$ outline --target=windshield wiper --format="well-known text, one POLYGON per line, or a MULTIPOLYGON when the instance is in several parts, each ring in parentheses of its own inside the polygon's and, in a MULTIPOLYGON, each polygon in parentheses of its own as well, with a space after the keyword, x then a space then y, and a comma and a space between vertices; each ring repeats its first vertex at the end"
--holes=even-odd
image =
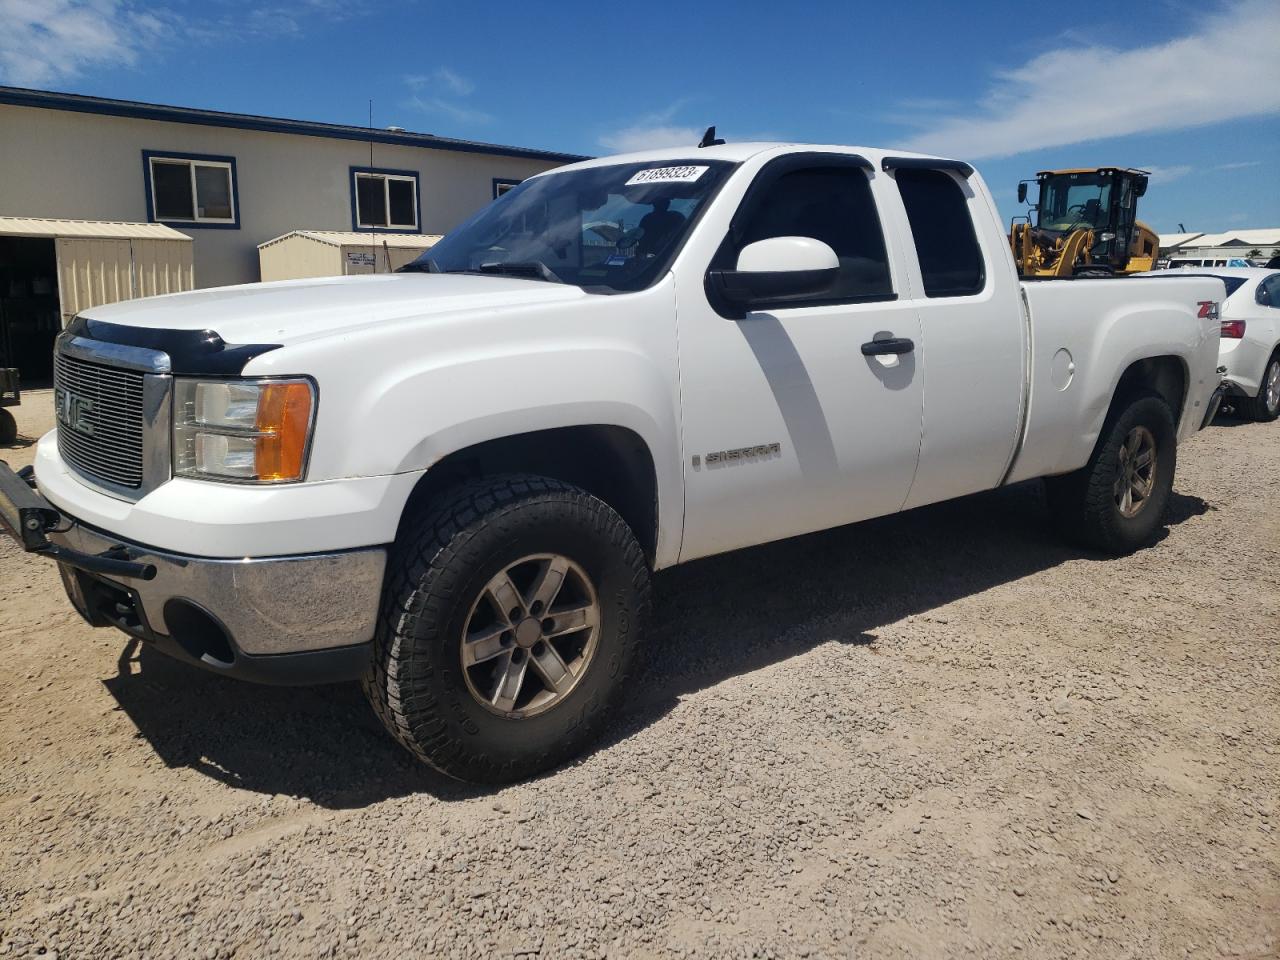
POLYGON ((487 274, 496 274, 512 276, 563 284, 565 281, 561 278, 544 263, 540 261, 501 261, 480 264, 474 271, 465 271, 487 274))
POLYGON ((395 272, 399 273, 404 272, 442 273, 443 272, 433 260, 428 259, 424 261, 413 261, 399 267, 395 272))

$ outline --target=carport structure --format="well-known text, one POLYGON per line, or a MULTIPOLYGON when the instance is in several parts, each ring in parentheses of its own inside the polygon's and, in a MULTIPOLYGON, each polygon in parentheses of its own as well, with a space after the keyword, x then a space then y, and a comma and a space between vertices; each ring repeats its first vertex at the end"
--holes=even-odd
POLYGON ((194 275, 191 238, 163 224, 0 217, 0 359, 0 367, 17 367, 27 384, 50 379, 52 370, 53 339, 76 313, 93 306, 140 297, 193 289, 194 275))

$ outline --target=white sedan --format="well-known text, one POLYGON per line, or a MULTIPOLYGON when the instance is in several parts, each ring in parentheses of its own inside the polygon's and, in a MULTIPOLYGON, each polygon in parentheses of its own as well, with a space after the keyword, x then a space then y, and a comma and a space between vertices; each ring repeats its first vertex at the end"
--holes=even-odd
POLYGON ((1220 365, 1224 366, 1229 391, 1227 403, 1233 405, 1242 413, 1259 421, 1274 421, 1280 414, 1280 270, 1261 268, 1235 268, 1215 267, 1196 270, 1181 269, 1151 272, 1142 276, 1177 276, 1198 275, 1220 277, 1226 285, 1226 295, 1221 305, 1220 365))

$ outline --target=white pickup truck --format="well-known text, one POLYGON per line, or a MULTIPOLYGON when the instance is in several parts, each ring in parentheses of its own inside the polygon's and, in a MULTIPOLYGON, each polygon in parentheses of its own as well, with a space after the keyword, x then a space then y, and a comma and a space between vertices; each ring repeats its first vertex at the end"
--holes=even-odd
POLYGON ((977 173, 964 162, 854 147, 737 143, 596 159, 537 175, 492 203, 399 274, 268 283, 158 297, 86 310, 56 344, 57 429, 40 441, 33 473, 0 467, 0 517, 29 551, 56 559, 70 600, 91 624, 113 626, 188 662, 253 681, 303 683, 359 678, 389 732, 424 761, 458 778, 494 782, 529 776, 577 753, 623 696, 639 661, 652 572, 685 561, 1047 476, 1052 510, 1073 537, 1106 552, 1130 552, 1153 539, 1172 487, 1177 443, 1205 426, 1220 398, 1218 364, 1220 279, 1088 279, 1019 283, 993 200, 977 173))

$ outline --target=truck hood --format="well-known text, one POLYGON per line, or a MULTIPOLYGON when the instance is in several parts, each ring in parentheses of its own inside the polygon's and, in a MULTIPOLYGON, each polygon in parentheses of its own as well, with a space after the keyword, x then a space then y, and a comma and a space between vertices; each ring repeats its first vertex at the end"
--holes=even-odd
POLYGON ((282 281, 217 288, 125 301, 82 311, 84 319, 141 328, 214 331, 228 344, 268 343, 287 345, 320 336, 354 330, 385 321, 430 317, 474 310, 492 310, 577 300, 588 295, 575 286, 504 277, 410 273, 282 281))

